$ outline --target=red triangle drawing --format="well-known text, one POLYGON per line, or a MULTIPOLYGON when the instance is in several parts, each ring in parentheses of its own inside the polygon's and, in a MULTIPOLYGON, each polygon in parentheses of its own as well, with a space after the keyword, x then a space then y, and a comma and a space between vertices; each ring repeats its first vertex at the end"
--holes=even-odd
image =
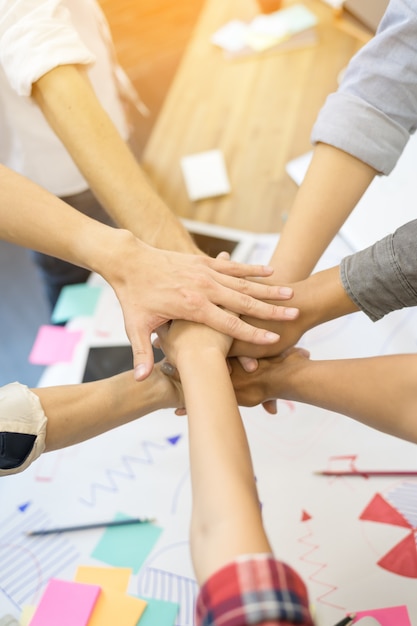
POLYGON ((302 513, 301 520, 302 522, 307 521, 313 518, 312 517, 310 514, 303 510, 302 513))
POLYGON ((358 519, 372 521, 394 525, 412 529, 413 527, 398 511, 379 494, 376 494, 374 497, 364 510, 358 519))
POLYGON ((378 561, 378 563, 382 568, 399 575, 411 578, 417 578, 417 557, 416 540, 413 531, 407 537, 397 544, 394 548, 378 561))

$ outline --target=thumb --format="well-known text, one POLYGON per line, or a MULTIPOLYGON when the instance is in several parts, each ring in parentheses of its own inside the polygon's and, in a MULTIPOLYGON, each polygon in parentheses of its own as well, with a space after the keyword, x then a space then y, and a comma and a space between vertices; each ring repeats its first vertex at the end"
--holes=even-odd
POLYGON ((263 401, 262 405, 266 412, 272 415, 273 415, 277 414, 278 410, 277 409, 277 401, 274 399, 269 399, 271 400, 263 401))
POLYGON ((154 364, 154 355, 151 340, 149 333, 144 335, 140 335, 131 340, 134 364, 134 377, 136 381, 141 381, 146 379, 151 374, 154 364))

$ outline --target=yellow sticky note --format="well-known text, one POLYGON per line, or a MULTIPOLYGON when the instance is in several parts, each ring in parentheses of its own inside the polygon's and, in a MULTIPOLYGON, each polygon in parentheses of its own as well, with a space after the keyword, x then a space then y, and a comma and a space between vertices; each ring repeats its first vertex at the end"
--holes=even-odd
POLYGON ((147 605, 146 601, 126 594, 122 592, 112 590, 107 588, 103 588, 88 622, 88 626, 118 626, 136 626, 147 605))
POLYGON ((130 578, 132 572, 131 568, 113 567, 79 566, 76 571, 75 580, 77 582, 99 585, 102 590, 88 622, 88 626, 130 626, 136 626, 147 605, 146 601, 126 594, 130 578))
POLYGON ((27 605, 23 607, 19 620, 21 625, 22 626, 29 626, 31 620, 35 612, 37 606, 27 605))
POLYGON ((128 588, 130 577, 132 573, 131 568, 115 567, 78 566, 75 577, 75 581, 88 584, 94 584, 121 592, 126 592, 128 588))

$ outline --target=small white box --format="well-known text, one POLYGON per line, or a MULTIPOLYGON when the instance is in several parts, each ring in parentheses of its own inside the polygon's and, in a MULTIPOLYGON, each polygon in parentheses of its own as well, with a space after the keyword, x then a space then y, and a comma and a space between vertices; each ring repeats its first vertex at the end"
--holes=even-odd
POLYGON ((186 156, 181 159, 181 166, 189 198, 193 201, 201 199, 223 195, 230 192, 230 185, 223 155, 220 150, 217 149, 186 156))

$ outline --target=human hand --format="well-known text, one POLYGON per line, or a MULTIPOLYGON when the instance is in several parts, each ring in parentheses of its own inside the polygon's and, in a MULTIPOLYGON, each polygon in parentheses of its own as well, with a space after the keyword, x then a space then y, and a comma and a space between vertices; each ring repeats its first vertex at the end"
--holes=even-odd
POLYGON ((261 319, 290 319, 299 312, 291 308, 265 302, 271 300, 276 302, 290 300, 293 291, 249 280, 253 278, 269 276, 272 270, 263 266, 253 266, 236 263, 222 258, 214 259, 200 255, 191 255, 156 249, 146 245, 126 231, 117 231, 123 243, 116 265, 113 255, 106 271, 100 272, 113 287, 123 309, 126 331, 132 345, 136 380, 144 380, 150 373, 153 366, 153 356, 150 336, 153 331, 169 320, 180 319, 202 323, 230 336, 250 343, 268 344, 276 342, 279 338, 276 334, 243 321, 229 311, 239 314, 249 314, 261 319))
POLYGON ((225 359, 232 343, 232 338, 224 334, 214 330, 202 324, 198 324, 180 320, 171 323, 163 325, 157 329, 158 338, 154 343, 157 347, 161 348, 166 356, 166 359, 162 371, 178 380, 178 372, 176 368, 179 361, 186 358, 193 360, 206 350, 217 350, 225 359))
POLYGON ((246 373, 237 359, 230 359, 232 381, 238 402, 242 406, 255 406, 262 403, 269 413, 275 413, 274 407, 276 398, 296 400, 296 383, 297 377, 309 364, 309 352, 303 348, 293 347, 278 356, 259 360, 257 369, 251 373, 246 373))
MULTIPOLYGON (((295 318, 284 321, 274 321, 266 324, 267 328, 279 334, 280 338, 279 342, 271 345, 255 345, 237 340, 233 342, 229 355, 238 357, 240 363, 246 372, 254 372, 258 366, 258 359, 277 356, 291 347, 296 345, 302 336, 311 328, 325 319, 326 313, 322 311, 320 294, 321 288, 316 278, 312 276, 305 280, 288 285, 293 291, 292 305, 298 309, 299 313, 295 318)), ((254 325, 259 324, 258 320, 242 318, 254 325)))

